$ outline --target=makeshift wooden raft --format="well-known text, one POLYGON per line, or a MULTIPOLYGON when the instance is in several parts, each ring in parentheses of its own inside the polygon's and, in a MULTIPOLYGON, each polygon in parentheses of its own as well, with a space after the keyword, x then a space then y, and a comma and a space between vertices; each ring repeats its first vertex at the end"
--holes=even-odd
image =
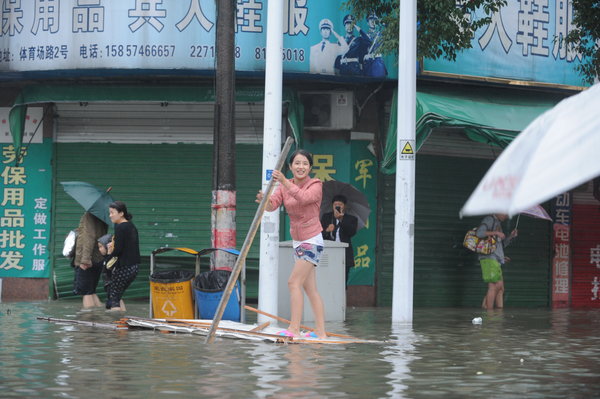
MULTIPOLYGON (((351 337, 344 338, 340 337, 329 337, 325 339, 306 337, 293 337, 281 336, 276 333, 282 329, 269 326, 268 322, 261 325, 252 325, 226 320, 221 320, 215 333, 218 337, 277 343, 310 344, 356 344, 381 343, 384 341, 372 340, 368 340, 351 337)), ((212 320, 180 319, 154 319, 134 317, 126 317, 121 320, 131 327, 170 332, 195 334, 207 336, 211 327, 212 320)))

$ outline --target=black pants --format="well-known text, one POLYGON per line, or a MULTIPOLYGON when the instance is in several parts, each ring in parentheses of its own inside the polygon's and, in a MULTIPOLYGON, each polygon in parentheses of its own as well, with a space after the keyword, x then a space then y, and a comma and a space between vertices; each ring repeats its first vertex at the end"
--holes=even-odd
POLYGON ((75 267, 74 273, 74 287, 73 292, 77 295, 90 295, 96 293, 96 288, 99 281, 100 276, 102 268, 101 264, 94 264, 89 269, 84 270, 79 267, 75 267))
POLYGON ((106 287, 107 291, 107 295, 106 308, 109 309, 120 306, 120 301, 125 291, 135 279, 139 270, 139 266, 137 265, 124 266, 118 265, 112 270, 110 282, 106 287))

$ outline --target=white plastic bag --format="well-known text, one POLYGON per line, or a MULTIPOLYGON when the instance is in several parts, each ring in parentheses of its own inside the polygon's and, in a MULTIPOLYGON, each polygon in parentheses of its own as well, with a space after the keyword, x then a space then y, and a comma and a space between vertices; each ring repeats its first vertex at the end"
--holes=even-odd
POLYGON ((69 258, 73 258, 75 254, 76 245, 76 241, 78 233, 77 230, 71 230, 65 239, 63 248, 62 253, 64 257, 69 258))

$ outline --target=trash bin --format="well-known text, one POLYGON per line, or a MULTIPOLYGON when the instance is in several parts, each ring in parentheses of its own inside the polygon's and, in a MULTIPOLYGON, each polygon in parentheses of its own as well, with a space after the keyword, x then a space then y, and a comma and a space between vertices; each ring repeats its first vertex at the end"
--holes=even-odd
MULTIPOLYGON (((200 319, 213 319, 228 282, 231 272, 226 270, 214 270, 200 273, 194 279, 193 288, 200 319)), ((222 316, 222 320, 240 321, 240 302, 241 294, 239 281, 237 281, 226 306, 222 316)))
POLYGON ((172 270, 170 271, 158 271, 151 274, 150 281, 153 314, 155 318, 169 318, 194 319, 194 312, 192 290, 192 281, 194 277, 194 272, 183 270, 172 270))

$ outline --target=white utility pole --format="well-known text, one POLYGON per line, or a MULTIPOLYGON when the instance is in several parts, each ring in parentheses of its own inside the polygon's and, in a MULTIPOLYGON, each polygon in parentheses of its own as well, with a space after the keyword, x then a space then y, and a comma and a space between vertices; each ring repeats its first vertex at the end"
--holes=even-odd
MULTIPOLYGON (((262 172, 262 191, 266 190, 271 171, 275 168, 281 149, 282 125, 282 86, 283 74, 282 70, 283 32, 283 1, 271 1, 268 3, 267 18, 266 57, 265 78, 264 111, 263 155, 262 172)), ((259 282, 258 304, 260 310, 273 314, 278 314, 278 302, 279 224, 279 211, 274 212, 265 212, 261 222, 260 239, 259 282)), ((271 320, 265 316, 258 314, 259 324, 271 320)))
POLYGON ((413 315, 414 243, 415 170, 416 146, 415 134, 416 76, 416 0, 400 0, 398 92, 396 176, 394 247, 393 293, 392 306, 392 322, 412 323, 413 315))

